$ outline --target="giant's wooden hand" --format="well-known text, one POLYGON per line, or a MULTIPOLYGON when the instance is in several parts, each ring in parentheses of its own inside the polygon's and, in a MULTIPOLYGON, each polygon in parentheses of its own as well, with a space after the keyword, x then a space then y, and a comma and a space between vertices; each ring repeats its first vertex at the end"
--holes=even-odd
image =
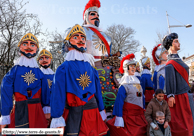
POLYGON ((170 97, 169 99, 168 97, 168 103, 169 107, 173 107, 175 103, 175 98, 174 97, 170 97))

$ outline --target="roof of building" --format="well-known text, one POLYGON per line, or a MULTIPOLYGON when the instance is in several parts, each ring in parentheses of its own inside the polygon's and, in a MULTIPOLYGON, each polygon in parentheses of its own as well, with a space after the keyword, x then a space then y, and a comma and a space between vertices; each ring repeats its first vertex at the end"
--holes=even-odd
POLYGON ((194 54, 184 59, 183 61, 185 61, 192 58, 193 56, 194 58, 194 54))

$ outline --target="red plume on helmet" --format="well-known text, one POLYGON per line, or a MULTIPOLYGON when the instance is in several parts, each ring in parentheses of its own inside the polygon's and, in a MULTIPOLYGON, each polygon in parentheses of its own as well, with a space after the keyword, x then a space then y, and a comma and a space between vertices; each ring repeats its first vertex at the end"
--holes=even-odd
POLYGON ((159 62, 155 56, 155 51, 156 53, 157 49, 161 44, 158 44, 157 47, 156 45, 152 51, 152 56, 154 61, 156 65, 159 65, 159 62))
POLYGON ((123 75, 124 72, 123 67, 123 63, 125 60, 129 60, 135 58, 135 56, 132 52, 132 54, 128 54, 128 55, 122 58, 119 70, 121 74, 122 73, 123 75))
POLYGON ((99 0, 88 0, 90 1, 86 4, 85 9, 83 13, 83 19, 84 17, 85 12, 88 8, 92 7, 96 6, 96 7, 100 8, 101 5, 99 0))

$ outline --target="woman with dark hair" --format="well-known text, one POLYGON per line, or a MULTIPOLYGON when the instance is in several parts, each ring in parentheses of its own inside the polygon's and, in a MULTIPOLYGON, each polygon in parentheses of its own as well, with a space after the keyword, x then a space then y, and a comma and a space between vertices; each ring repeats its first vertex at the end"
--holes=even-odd
POLYGON ((134 74, 136 70, 136 61, 133 60, 134 56, 134 54, 130 54, 128 55, 122 59, 119 71, 124 74, 120 81, 120 87, 119 87, 115 103, 113 110, 113 115, 116 115, 113 119, 108 121, 107 124, 109 127, 111 136, 146 136, 146 131, 147 123, 145 119, 143 105, 143 90, 138 79, 134 74))
POLYGON ((188 93, 190 90, 188 79, 189 71, 189 67, 182 61, 177 52, 180 50, 180 44, 178 38, 178 34, 174 33, 170 34, 164 38, 163 42, 163 46, 169 51, 168 61, 165 68, 165 78, 166 90, 168 101, 168 105, 169 105, 172 116, 172 120, 171 120, 170 124, 172 131, 172 136, 193 136, 193 113, 194 109, 193 104, 193 100, 192 95, 188 93))

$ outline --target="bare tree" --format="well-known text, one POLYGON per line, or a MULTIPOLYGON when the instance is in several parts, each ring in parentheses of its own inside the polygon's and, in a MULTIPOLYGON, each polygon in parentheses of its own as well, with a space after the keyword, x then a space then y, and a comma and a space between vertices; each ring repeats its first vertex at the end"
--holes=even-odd
POLYGON ((63 43, 63 39, 62 34, 61 34, 56 30, 55 32, 51 33, 50 38, 51 39, 54 41, 50 41, 49 47, 50 45, 50 48, 51 46, 50 51, 53 57, 53 60, 51 65, 51 69, 54 71, 56 71, 57 67, 63 63, 64 61, 64 57, 65 53, 64 55, 62 49, 63 43))
POLYGON ((111 37, 112 39, 112 49, 111 53, 114 54, 119 51, 122 51, 123 55, 129 54, 130 53, 134 53, 138 51, 138 48, 140 44, 139 45, 139 41, 135 40, 134 37, 135 32, 131 27, 127 27, 122 24, 117 24, 119 25, 114 24, 110 26, 107 29, 105 33, 111 37))
POLYGON ((41 34, 43 34, 41 30, 42 25, 39 20, 37 15, 31 14, 27 14, 25 9, 25 5, 29 2, 26 3, 22 1, 24 0, 0 0, 0 49, 1 47, 0 54, 0 66, 4 68, 3 74, 7 73, 10 68, 12 67, 14 59, 17 57, 18 53, 17 48, 18 50, 17 45, 19 41, 26 33, 30 32, 35 35, 38 36, 41 34), (6 70, 5 68, 6 65, 6 70))
POLYGON ((157 36, 158 39, 156 41, 155 39, 156 45, 161 44, 162 44, 164 37, 168 35, 168 31, 164 32, 166 33, 162 33, 158 31, 156 32, 157 36))

